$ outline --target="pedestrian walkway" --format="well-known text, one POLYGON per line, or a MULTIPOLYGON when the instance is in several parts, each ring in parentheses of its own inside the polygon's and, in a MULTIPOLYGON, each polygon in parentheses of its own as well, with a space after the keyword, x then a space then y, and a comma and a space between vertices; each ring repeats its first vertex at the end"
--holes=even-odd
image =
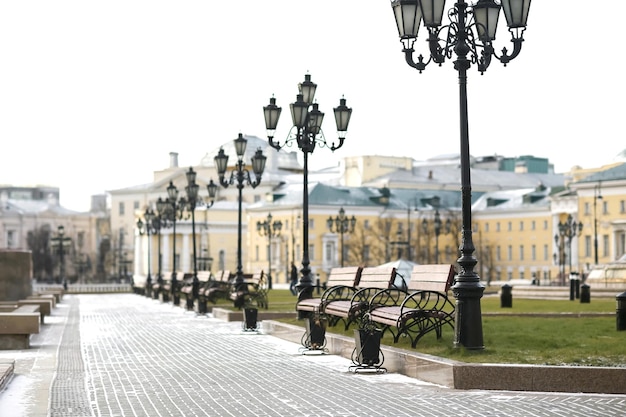
POLYGON ((39 335, 33 336, 31 349, 20 351, 0 351, 0 360, 15 358, 15 376, 0 395, 0 413, 1 417, 122 416, 156 417, 161 416, 235 416, 239 417, 288 416, 384 416, 622 416, 626 414, 626 396, 492 391, 460 391, 429 384, 397 374, 355 374, 348 371, 351 361, 334 355, 300 355, 298 345, 267 335, 242 331, 241 323, 226 322, 207 316, 198 316, 181 308, 133 294, 66 295, 39 335))

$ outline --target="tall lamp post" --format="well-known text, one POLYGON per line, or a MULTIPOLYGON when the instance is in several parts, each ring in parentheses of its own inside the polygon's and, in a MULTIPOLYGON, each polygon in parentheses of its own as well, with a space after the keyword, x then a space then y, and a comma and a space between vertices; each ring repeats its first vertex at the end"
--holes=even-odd
POLYGON ((468 349, 484 349, 480 300, 485 290, 478 275, 474 270, 477 260, 473 254, 475 249, 472 239, 470 161, 467 93, 467 71, 474 63, 482 74, 487 69, 493 57, 505 65, 520 54, 531 0, 501 0, 501 5, 492 0, 480 0, 472 7, 464 0, 457 0, 447 14, 451 23, 441 26, 445 7, 445 0, 392 0, 391 4, 407 64, 421 73, 429 63, 443 64, 445 60, 454 58, 454 67, 458 72, 459 90, 462 209, 462 239, 460 247, 461 255, 458 261, 460 269, 453 291, 456 300, 454 347, 463 346, 468 349), (499 55, 492 46, 492 42, 495 38, 498 17, 502 6, 508 26, 512 36, 513 50, 510 55, 505 47, 499 55), (413 58, 414 46, 422 20, 428 31, 428 41, 430 57, 424 63, 424 57, 420 54, 416 63, 413 58))
POLYGON ((57 229, 57 236, 50 239, 52 243, 52 245, 57 247, 59 258, 59 272, 60 276, 59 278, 64 288, 67 289, 67 281, 65 271, 65 259, 64 255, 66 255, 65 246, 70 246, 71 238, 65 236, 65 230, 63 225, 59 225, 57 229))
POLYGON ((263 222, 257 221, 257 229, 258 233, 262 236, 267 236, 268 240, 268 280, 269 288, 272 289, 271 262, 271 246, 272 238, 279 237, 283 226, 281 221, 272 221, 273 218, 270 212, 265 220, 263 222))
POLYGON ((147 297, 151 297, 152 284, 151 269, 151 240, 150 236, 154 233, 153 222, 154 224, 155 215, 153 211, 148 206, 144 213, 144 217, 145 223, 140 217, 137 221, 137 228, 139 232, 140 236, 147 235, 148 247, 147 257, 148 271, 146 282, 145 293, 147 297))
POLYGON ((597 226, 598 222, 597 215, 597 200, 602 200, 601 189, 600 183, 594 187, 594 198, 593 202, 594 208, 594 248, 594 262, 596 266, 598 263, 598 235, 597 226))
POLYGON ((571 247, 573 238, 580 235, 582 230, 583 226, 582 222, 578 222, 574 221, 571 213, 567 218, 565 222, 559 222, 558 227, 558 235, 555 235, 555 239, 556 241, 559 237, 563 243, 565 238, 568 249, 569 273, 571 276, 572 272, 572 252, 571 247))
POLYGON ((316 146, 327 147, 332 151, 340 148, 344 143, 352 110, 346 106, 346 100, 341 97, 339 106, 334 109, 339 141, 328 144, 321 128, 324 115, 319 109, 314 100, 317 84, 313 83, 309 74, 305 74, 305 81, 298 85, 299 91, 295 102, 290 104, 291 113, 293 125, 288 136, 283 142, 274 140, 274 136, 282 108, 276 105, 276 99, 272 97, 269 104, 263 108, 269 144, 277 150, 281 149, 286 146, 292 146, 294 140, 303 154, 303 251, 301 277, 297 287, 299 291, 298 300, 312 298, 314 285, 313 279, 310 268, 308 232, 309 228, 308 197, 308 154, 313 152, 316 146))
POLYGON ((161 242, 162 228, 168 227, 168 203, 159 196, 156 203, 156 210, 153 222, 155 234, 157 234, 158 257, 157 266, 158 270, 157 275, 158 291, 153 292, 152 296, 154 299, 158 299, 159 295, 163 288, 162 263, 161 242))
POLYGON ((172 250, 173 258, 173 265, 171 279, 171 289, 170 289, 174 305, 180 305, 180 296, 178 290, 176 263, 176 227, 177 219, 182 219, 182 215, 187 203, 184 197, 178 198, 179 191, 171 180, 166 190, 167 190, 168 197, 165 202, 168 204, 167 211, 169 215, 167 220, 171 221, 173 230, 172 234, 173 238, 173 252, 172 250))
MULTIPOLYGON (((439 210, 440 204, 440 198, 436 196, 429 199, 429 203, 435 208, 435 212, 433 222, 433 229, 435 237, 435 263, 438 264, 439 262, 439 237, 442 233, 447 234, 451 232, 451 221, 448 217, 445 222, 446 223, 442 222, 439 210)), ((428 232, 429 227, 429 223, 427 219, 422 219, 422 227, 425 234, 428 232)))
MULTIPOLYGON (((227 180, 225 176, 228 165, 228 156, 221 147, 215 159, 220 184, 225 188, 232 185, 236 182, 238 190, 238 225, 237 258, 237 268, 235 280, 235 287, 237 291, 245 291, 244 284, 242 261, 242 191, 246 183, 255 189, 261 182, 261 178, 265 167, 267 157, 263 155, 261 149, 257 149, 254 156, 251 159, 252 167, 255 177, 252 181, 250 173, 245 167, 243 160, 247 145, 247 141, 240 132, 238 136, 234 141, 237 158, 237 162, 236 166, 231 172, 230 178, 227 180)), ((241 305, 236 306, 241 308, 241 305)))
POLYGON ((341 242, 341 267, 344 267, 344 233, 353 233, 355 228, 356 220, 354 214, 350 219, 345 215, 345 211, 343 207, 339 209, 339 215, 334 218, 331 215, 327 220, 327 225, 329 230, 333 233, 339 233, 341 242))
MULTIPOLYGON (((191 212, 192 224, 193 267, 193 273, 191 298, 188 298, 186 306, 188 310, 192 310, 193 306, 199 295, 199 281, 197 275, 196 233, 195 232, 195 210, 199 205, 203 204, 201 197, 199 197, 199 185, 195 182, 197 174, 191 166, 186 174, 187 184, 185 188, 187 197, 186 201, 187 205, 187 209, 191 212)), ((207 205, 208 209, 213 205, 218 186, 211 180, 207 187, 209 194, 210 201, 207 205)))

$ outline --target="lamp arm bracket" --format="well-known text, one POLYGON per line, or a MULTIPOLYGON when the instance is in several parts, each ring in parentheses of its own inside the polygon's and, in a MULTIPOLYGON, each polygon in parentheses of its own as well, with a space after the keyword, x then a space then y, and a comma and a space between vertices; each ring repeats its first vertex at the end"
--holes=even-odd
POLYGON ((512 36, 511 42, 513 43, 513 50, 509 55, 506 47, 504 47, 501 52, 501 55, 499 56, 493 51, 493 55, 505 66, 512 60, 518 56, 521 51, 523 39, 522 35, 523 31, 519 32, 519 37, 513 31, 516 29, 510 29, 512 36))

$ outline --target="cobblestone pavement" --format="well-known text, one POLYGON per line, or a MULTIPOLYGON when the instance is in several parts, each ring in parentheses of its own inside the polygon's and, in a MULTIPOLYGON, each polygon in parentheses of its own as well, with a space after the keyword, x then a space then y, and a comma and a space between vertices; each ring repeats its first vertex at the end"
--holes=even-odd
MULTIPOLYGON (((300 355, 298 345, 267 335, 242 331, 240 323, 229 323, 185 311, 181 308, 132 294, 117 295, 88 295, 66 296, 67 312, 56 360, 56 374, 51 383, 49 399, 42 391, 34 398, 48 403, 48 416, 144 416, 148 417, 165 416, 333 416, 385 416, 621 416, 626 415, 626 396, 492 391, 461 391, 435 386, 397 374, 355 374, 348 371, 351 361, 332 355, 300 355)), ((0 393, 0 415, 8 417, 31 416, 35 414, 7 414, 3 401, 5 393, 0 393)))

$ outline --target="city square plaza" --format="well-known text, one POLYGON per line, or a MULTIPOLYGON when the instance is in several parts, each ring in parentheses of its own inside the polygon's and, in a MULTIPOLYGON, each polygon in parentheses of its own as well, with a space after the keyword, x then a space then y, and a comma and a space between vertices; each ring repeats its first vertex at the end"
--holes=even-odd
MULTIPOLYGON (((626 395, 532 390, 470 389, 453 389, 442 368, 431 366, 431 373, 440 375, 442 383, 434 383, 395 372, 393 348, 385 353, 386 373, 356 373, 349 370, 352 363, 340 350, 348 351, 341 336, 329 335, 329 354, 304 355, 299 341, 304 329, 285 327, 276 321, 263 319, 263 311, 259 312, 260 323, 256 331, 243 331, 240 312, 214 312, 204 315, 137 294, 65 294, 37 333, 32 335, 30 349, 0 351, 0 375, 4 372, 4 387, 0 394, 0 414, 4 417, 85 416, 393 416, 617 416, 626 414, 626 395)), ((512 364, 476 377, 509 383, 505 379, 522 380, 527 368, 512 364)), ((625 387, 622 369, 605 377, 625 387)), ((569 379, 594 377, 574 368, 569 379)), ((414 352, 400 352, 406 362, 419 348, 414 352)), ((568 380, 568 373, 561 373, 557 379, 568 380)))

